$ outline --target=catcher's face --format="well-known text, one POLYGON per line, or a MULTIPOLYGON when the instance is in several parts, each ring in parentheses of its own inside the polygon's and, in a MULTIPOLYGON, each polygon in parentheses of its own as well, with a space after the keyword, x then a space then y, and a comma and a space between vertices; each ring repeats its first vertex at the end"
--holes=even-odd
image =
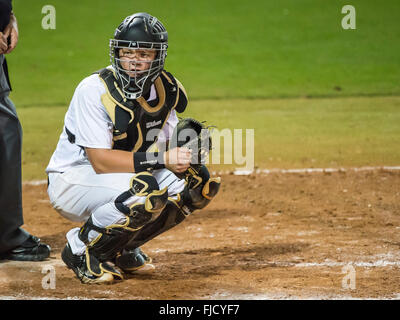
POLYGON ((121 66, 130 77, 138 77, 142 75, 151 68, 151 64, 154 60, 156 56, 156 50, 152 49, 131 49, 125 48, 123 49, 119 49, 119 53, 120 61, 121 66))

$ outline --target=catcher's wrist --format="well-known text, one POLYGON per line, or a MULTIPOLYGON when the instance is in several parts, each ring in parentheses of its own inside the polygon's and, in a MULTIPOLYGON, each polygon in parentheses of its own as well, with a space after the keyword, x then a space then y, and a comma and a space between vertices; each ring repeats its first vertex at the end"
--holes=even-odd
POLYGON ((133 154, 133 158, 134 172, 140 172, 144 171, 155 170, 165 168, 165 152, 136 152, 134 153, 133 154))

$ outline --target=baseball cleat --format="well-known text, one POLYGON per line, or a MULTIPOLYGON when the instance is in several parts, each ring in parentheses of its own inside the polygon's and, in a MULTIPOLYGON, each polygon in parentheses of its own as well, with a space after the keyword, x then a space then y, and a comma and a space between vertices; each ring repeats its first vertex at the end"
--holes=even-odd
POLYGON ((74 255, 68 243, 63 250, 61 255, 62 259, 68 268, 72 269, 78 278, 82 283, 89 284, 108 284, 114 282, 114 277, 122 279, 122 274, 112 266, 106 262, 101 262, 94 256, 90 254, 88 249, 86 249, 86 253, 82 255, 74 255))
POLYGON ((145 272, 151 272, 156 269, 152 263, 152 259, 147 255, 139 248, 137 248, 132 250, 128 250, 124 249, 115 259, 115 264, 122 270, 126 273, 135 273, 140 271, 140 273, 145 272))

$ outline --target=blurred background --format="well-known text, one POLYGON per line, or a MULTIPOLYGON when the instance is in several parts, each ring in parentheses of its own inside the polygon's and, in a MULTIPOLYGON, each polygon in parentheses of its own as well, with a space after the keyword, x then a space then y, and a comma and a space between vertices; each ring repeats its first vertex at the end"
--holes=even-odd
MULTIPOLYGON (((61 133, 64 115, 76 87, 83 78, 110 63, 108 42, 119 23, 127 16, 136 12, 148 12, 161 20, 169 32, 169 45, 166 69, 177 77, 184 85, 189 96, 189 107, 184 115, 196 117, 220 128, 243 129, 243 143, 245 129, 255 129, 255 167, 262 168, 343 167, 400 164, 400 2, 396 0, 375 1, 371 0, 338 1, 310 0, 259 0, 247 1, 231 0, 173 1, 39 0, 31 1, 13 0, 13 8, 19 25, 19 42, 15 50, 7 57, 13 91, 10 96, 16 106, 24 131, 23 156, 23 180, 45 179, 44 170, 61 133), (342 29, 342 6, 352 4, 356 11, 356 29, 342 29), (42 7, 52 5, 56 10, 56 29, 42 29, 42 7)), ((223 164, 211 166, 217 170, 232 170, 241 166, 237 163, 223 164)))

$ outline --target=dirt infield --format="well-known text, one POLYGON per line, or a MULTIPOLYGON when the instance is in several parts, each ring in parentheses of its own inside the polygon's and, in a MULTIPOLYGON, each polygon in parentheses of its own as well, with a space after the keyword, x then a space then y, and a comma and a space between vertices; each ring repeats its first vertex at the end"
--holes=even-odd
POLYGON ((24 185, 25 228, 52 246, 52 253, 47 262, 33 262, 0 261, 0 299, 37 299, 41 298, 60 299, 353 299, 400 299, 400 172, 377 171, 369 172, 351 172, 288 174, 277 173, 245 176, 223 175, 220 195, 202 212, 196 212, 180 225, 143 246, 143 250, 152 256, 156 269, 154 273, 129 276, 123 281, 110 285, 82 285, 62 263, 60 253, 65 243, 65 233, 72 227, 80 225, 68 221, 57 214, 49 204, 45 185, 34 186, 24 185), (55 273, 55 289, 49 288, 43 280, 51 268, 55 273))

